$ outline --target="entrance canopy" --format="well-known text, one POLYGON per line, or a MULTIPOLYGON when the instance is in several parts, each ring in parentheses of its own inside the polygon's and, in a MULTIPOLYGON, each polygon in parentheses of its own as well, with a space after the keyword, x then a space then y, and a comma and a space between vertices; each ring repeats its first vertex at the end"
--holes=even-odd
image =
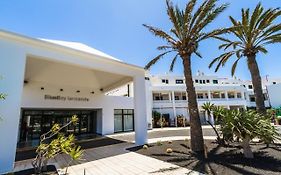
POLYGON ((37 57, 32 56, 28 56, 26 62, 25 75, 24 79, 27 84, 30 83, 35 82, 47 85, 54 85, 59 86, 63 89, 68 87, 73 88, 75 87, 79 91, 79 87, 91 89, 94 93, 104 92, 108 91, 128 82, 133 81, 133 77, 130 76, 113 73, 81 67, 76 65, 53 61, 50 61, 46 59, 41 59, 37 57))
POLYGON ((114 131, 114 121, 103 120, 106 118, 113 120, 115 103, 124 107, 127 100, 110 97, 106 97, 104 93, 131 81, 134 83, 134 96, 132 109, 134 107, 135 138, 136 144, 144 144, 147 140, 147 113, 146 96, 145 73, 143 68, 125 63, 106 54, 79 43, 59 42, 54 42, 32 38, 4 31, 0 31, 0 75, 4 78, 1 80, 0 91, 8 95, 7 99, 1 102, 0 109, 0 113, 3 120, 0 123, 0 137, 3 142, 0 142, 0 174, 7 172, 13 169, 18 138, 19 124, 21 113, 21 109, 26 108, 83 108, 91 108, 102 109, 96 114, 102 116, 102 126, 102 133, 105 134, 114 131), (69 100, 65 104, 64 99, 69 100))

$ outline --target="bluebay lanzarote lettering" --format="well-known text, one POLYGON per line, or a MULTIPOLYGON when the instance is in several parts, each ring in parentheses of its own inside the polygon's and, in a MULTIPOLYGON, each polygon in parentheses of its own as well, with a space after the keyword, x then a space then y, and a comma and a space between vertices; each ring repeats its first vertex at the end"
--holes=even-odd
POLYGON ((72 101, 81 101, 86 102, 90 101, 89 98, 83 97, 76 97, 64 96, 56 95, 58 96, 50 95, 44 95, 44 99, 47 100, 52 100, 67 101, 65 100, 72 101))

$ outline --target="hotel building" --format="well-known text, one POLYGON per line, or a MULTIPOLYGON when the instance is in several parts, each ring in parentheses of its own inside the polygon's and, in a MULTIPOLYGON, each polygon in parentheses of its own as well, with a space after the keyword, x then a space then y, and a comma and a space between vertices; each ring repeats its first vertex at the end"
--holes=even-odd
MULTIPOLYGON (((202 105, 207 102, 210 102, 217 106, 220 106, 227 109, 252 109, 256 107, 252 81, 246 81, 235 78, 223 78, 216 76, 205 75, 204 73, 198 72, 193 78, 195 88, 196 92, 200 118, 202 124, 207 124, 207 120, 213 122, 213 118, 209 119, 208 118, 205 112, 202 108, 202 105)), ((168 126, 177 126, 176 117, 179 116, 184 117, 187 125, 188 125, 189 121, 188 106, 185 81, 184 76, 179 76, 168 74, 162 75, 147 75, 147 79, 149 79, 148 92, 148 99, 147 103, 153 112, 156 112, 166 119, 164 120, 169 123, 168 126)), ((266 76, 262 81, 264 95, 265 101, 265 105, 267 108, 271 107, 270 99, 276 99, 275 106, 281 105, 280 101, 274 97, 277 95, 270 95, 280 90, 277 86, 281 81, 281 79, 268 79, 266 76), (271 86, 277 87, 277 88, 272 88, 271 86), (274 89, 274 91, 270 90, 274 89)), ((112 91, 110 95, 127 96, 131 93, 132 95, 132 90, 133 83, 126 84, 127 85, 112 91)), ((153 118, 154 117, 148 116, 148 127, 152 128, 153 118)))

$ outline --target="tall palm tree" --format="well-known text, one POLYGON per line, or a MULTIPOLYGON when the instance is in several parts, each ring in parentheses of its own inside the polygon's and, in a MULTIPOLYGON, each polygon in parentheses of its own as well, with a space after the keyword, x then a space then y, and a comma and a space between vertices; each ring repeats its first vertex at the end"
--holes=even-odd
POLYGON ((262 88, 261 78, 258 65, 256 59, 256 55, 261 52, 265 54, 268 52, 266 48, 267 45, 281 42, 281 23, 277 24, 274 23, 276 19, 281 15, 281 10, 278 8, 264 10, 260 3, 259 3, 251 14, 249 9, 242 9, 242 20, 240 21, 235 20, 232 16, 229 17, 232 23, 232 27, 228 28, 227 32, 231 34, 231 39, 220 36, 216 36, 214 37, 224 42, 219 47, 219 49, 224 49, 225 53, 216 58, 210 63, 209 67, 212 67, 216 62, 217 64, 215 70, 216 72, 221 66, 222 68, 232 55, 236 55, 236 61, 232 64, 231 74, 234 75, 236 68, 238 63, 241 58, 246 58, 249 71, 250 71, 255 94, 257 111, 261 113, 265 114, 266 110, 264 102, 264 98, 262 88))
POLYGON ((188 106, 190 117, 190 124, 191 128, 190 132, 191 138, 191 149, 195 152, 204 152, 204 144, 202 130, 199 116, 198 107, 194 85, 193 84, 191 66, 191 56, 194 54, 201 58, 202 57, 198 51, 198 47, 200 42, 209 38, 216 34, 220 34, 223 30, 221 29, 217 29, 209 32, 203 31, 217 16, 225 10, 228 4, 224 4, 219 6, 216 5, 217 0, 205 0, 195 11, 194 7, 196 4, 197 0, 190 0, 186 5, 184 10, 179 9, 178 7, 173 5, 169 0, 166 1, 167 7, 167 13, 172 24, 172 27, 168 33, 158 28, 153 27, 148 25, 143 25, 151 32, 156 36, 164 39, 167 43, 166 45, 160 46, 157 49, 163 52, 148 63, 144 68, 148 69, 167 54, 174 53, 174 55, 170 67, 170 71, 173 71, 174 65, 177 59, 180 57, 182 61, 184 68, 184 72, 186 83, 186 89, 188 96, 188 106))

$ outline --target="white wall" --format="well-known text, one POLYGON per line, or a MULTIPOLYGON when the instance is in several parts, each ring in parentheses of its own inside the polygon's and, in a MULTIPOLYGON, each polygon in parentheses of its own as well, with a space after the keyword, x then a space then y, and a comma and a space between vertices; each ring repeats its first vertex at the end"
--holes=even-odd
POLYGON ((267 87, 270 103, 272 107, 276 108, 281 106, 281 83, 279 84, 277 84, 271 85, 267 87))
POLYGON ((4 42, 0 40, 0 74, 3 78, 3 80, 0 80, 0 92, 6 93, 8 95, 5 101, 1 101, 0 108, 0 114, 3 120, 0 123, 0 174, 8 171, 12 169, 14 164, 16 148, 18 130, 20 110, 22 89, 22 85, 24 80, 25 55, 21 47, 9 42, 4 42))

